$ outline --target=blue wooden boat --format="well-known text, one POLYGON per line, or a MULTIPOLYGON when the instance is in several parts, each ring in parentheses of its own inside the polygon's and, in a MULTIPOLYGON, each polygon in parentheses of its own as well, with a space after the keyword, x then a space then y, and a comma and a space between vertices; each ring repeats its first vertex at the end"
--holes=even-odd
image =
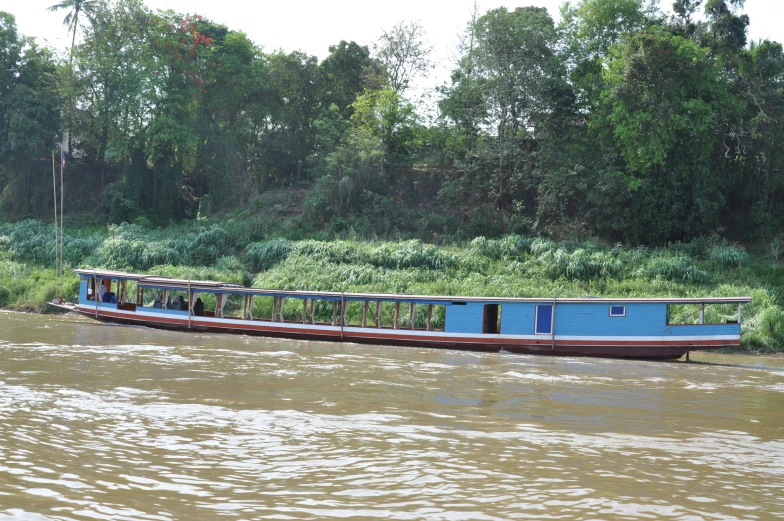
POLYGON ((427 296, 384 294, 289 291, 251 288, 229 283, 182 280, 105 270, 77 269, 80 279, 80 294, 78 304, 55 304, 101 321, 170 329, 391 345, 401 345, 542 354, 662 359, 681 357, 690 351, 740 346, 742 305, 751 301, 749 297, 689 298, 507 298, 427 296), (732 316, 717 323, 706 323, 706 307, 715 305, 732 308, 732 316), (690 323, 671 323, 673 306, 691 306, 697 318, 690 323), (268 299, 272 312, 264 317, 253 317, 255 299, 268 299), (196 304, 201 295, 213 295, 214 309, 202 311, 196 304), (228 299, 242 303, 242 311, 233 316, 224 313, 228 299), (348 309, 361 310, 361 319, 348 320, 348 309), (324 320, 324 309, 332 310, 331 320, 324 320), (298 310, 292 320, 292 308, 298 310))

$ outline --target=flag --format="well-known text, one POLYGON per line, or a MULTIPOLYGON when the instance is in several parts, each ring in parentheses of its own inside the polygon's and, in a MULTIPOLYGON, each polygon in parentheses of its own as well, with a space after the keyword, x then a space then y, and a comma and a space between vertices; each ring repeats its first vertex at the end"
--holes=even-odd
POLYGON ((65 167, 66 163, 66 156, 64 151, 61 151, 61 166, 64 167, 65 167))

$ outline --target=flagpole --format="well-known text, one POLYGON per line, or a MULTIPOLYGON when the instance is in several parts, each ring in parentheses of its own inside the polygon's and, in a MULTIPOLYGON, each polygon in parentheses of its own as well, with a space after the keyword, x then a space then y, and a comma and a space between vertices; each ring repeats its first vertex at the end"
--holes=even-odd
POLYGON ((52 151, 52 163, 53 185, 54 213, 55 237, 55 247, 54 251, 55 255, 55 274, 56 278, 55 297, 55 301, 59 296, 59 280, 58 257, 59 253, 58 244, 59 244, 58 235, 59 231, 57 217, 57 196, 56 179, 55 162, 54 151, 52 151))

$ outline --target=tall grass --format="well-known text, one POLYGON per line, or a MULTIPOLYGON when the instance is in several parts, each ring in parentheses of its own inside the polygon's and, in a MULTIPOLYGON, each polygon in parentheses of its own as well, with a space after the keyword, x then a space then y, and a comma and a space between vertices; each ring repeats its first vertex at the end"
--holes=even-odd
POLYGON ((689 283, 705 283, 709 278, 707 273, 693 264, 691 258, 682 254, 675 255, 658 255, 651 258, 638 269, 636 274, 646 277, 650 279, 661 278, 668 280, 689 283))
POLYGON ((248 246, 246 250, 246 258, 255 270, 260 271, 266 270, 287 257, 291 249, 292 244, 290 240, 279 238, 274 238, 268 241, 255 243, 248 246))
POLYGON ((733 246, 730 246, 725 243, 723 244, 717 244, 711 247, 709 251, 709 256, 710 260, 722 267, 736 268, 748 262, 748 255, 743 251, 733 246))

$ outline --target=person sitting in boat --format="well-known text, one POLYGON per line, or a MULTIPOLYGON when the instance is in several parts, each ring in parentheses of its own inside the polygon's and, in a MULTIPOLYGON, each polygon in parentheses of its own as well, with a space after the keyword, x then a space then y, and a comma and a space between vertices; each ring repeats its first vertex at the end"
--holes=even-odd
POLYGON ((99 279, 98 295, 99 301, 104 302, 106 302, 105 297, 105 295, 108 291, 106 287, 103 283, 103 279, 99 279))
POLYGON ((204 316, 204 305, 201 299, 202 298, 197 298, 196 301, 193 306, 193 314, 197 316, 204 316))
POLYGON ((165 309, 172 309, 172 302, 170 297, 168 297, 166 302, 165 309))
POLYGON ((162 302, 160 298, 156 298, 153 303, 153 308, 156 308, 161 309, 162 307, 162 302))
POLYGON ((173 303, 171 309, 178 310, 187 310, 186 304, 183 296, 178 296, 173 303))

